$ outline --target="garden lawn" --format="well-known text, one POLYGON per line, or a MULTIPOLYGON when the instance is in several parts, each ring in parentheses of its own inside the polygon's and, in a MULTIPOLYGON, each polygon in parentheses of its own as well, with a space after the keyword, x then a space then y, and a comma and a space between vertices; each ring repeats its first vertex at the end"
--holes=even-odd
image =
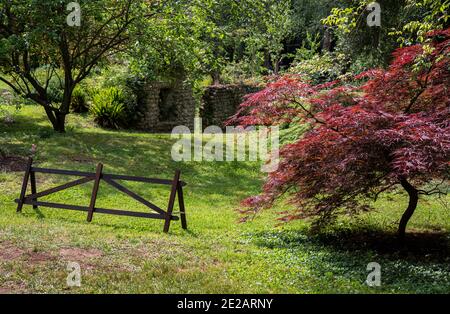
MULTIPOLYGON (((35 210, 26 205, 22 214, 17 214, 15 200, 18 196, 23 176, 22 172, 0 171, 0 293, 301 293, 450 293, 450 212, 447 207, 449 198, 423 200, 409 225, 410 236, 405 249, 400 249, 394 238, 396 225, 407 203, 407 197, 402 193, 391 194, 375 203, 377 211, 352 220, 342 219, 335 227, 320 235, 309 235, 309 222, 299 221, 278 227, 277 212, 287 209, 280 203, 276 209, 266 211, 248 223, 238 223, 240 216, 236 210, 242 198, 259 193, 264 174, 259 171, 260 164, 253 162, 194 162, 176 163, 170 158, 173 141, 168 134, 150 134, 138 132, 108 131, 95 127, 88 116, 70 115, 66 134, 54 134, 40 106, 25 106, 19 112, 9 109, 14 115, 16 123, 9 125, 0 122, 0 150, 9 155, 27 156, 33 143, 38 146, 35 161, 39 166, 93 172, 97 163, 102 162, 106 173, 172 178, 176 168, 182 170, 182 180, 186 181, 185 198, 189 231, 183 231, 179 222, 172 222, 170 234, 162 233, 163 221, 96 214, 92 223, 86 223, 86 213, 43 208, 35 210), (368 273, 366 268, 369 262, 378 262, 382 268, 382 287, 368 287, 365 283, 368 273), (68 262, 80 263, 82 278, 81 287, 67 287, 68 262)), ((145 211, 142 205, 102 183, 97 207, 145 211)), ((88 206, 92 184, 87 184, 52 195, 44 200, 88 206)), ((123 183, 162 208, 167 206, 169 188, 139 183, 123 183)), ((37 175, 39 190, 69 181, 68 177, 37 175)))

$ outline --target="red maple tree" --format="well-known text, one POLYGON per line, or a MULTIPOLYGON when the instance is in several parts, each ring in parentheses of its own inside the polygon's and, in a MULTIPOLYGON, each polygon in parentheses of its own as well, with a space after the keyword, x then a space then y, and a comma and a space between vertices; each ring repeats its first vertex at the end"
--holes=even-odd
POLYGON ((296 209, 280 219, 287 221, 309 217, 316 217, 315 226, 320 227, 333 221, 338 215, 359 213, 370 209, 368 199, 376 200, 379 195, 400 185, 409 194, 409 205, 400 220, 398 231, 400 237, 404 237, 407 224, 416 209, 420 195, 443 194, 448 183, 450 167, 450 29, 430 33, 428 43, 399 49, 393 53, 393 60, 389 68, 368 71, 354 78, 360 82, 359 86, 339 81, 313 86, 298 76, 284 76, 271 83, 262 91, 248 96, 235 115, 227 123, 246 126, 253 125, 271 125, 283 123, 309 123, 310 129, 294 143, 285 145, 280 152, 281 161, 278 170, 269 175, 264 185, 262 194, 246 199, 243 203, 248 209, 243 212, 249 213, 273 206, 274 201, 287 194, 296 209))

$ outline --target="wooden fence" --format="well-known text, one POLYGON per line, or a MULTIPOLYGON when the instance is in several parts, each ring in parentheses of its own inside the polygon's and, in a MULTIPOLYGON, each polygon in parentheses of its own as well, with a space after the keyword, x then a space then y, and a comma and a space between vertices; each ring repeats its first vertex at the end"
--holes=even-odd
POLYGON ((116 175, 103 173, 103 164, 98 164, 95 173, 54 169, 38 168, 33 166, 33 159, 29 157, 24 177, 19 199, 16 199, 17 207, 17 212, 21 212, 24 205, 32 205, 35 210, 40 206, 52 208, 87 212, 87 221, 91 223, 94 213, 115 215, 137 217, 155 219, 160 219, 165 221, 163 231, 167 233, 172 220, 176 221, 181 220, 182 228, 187 230, 187 225, 185 207, 183 193, 183 187, 187 184, 179 179, 181 172, 177 170, 172 180, 149 178, 124 175, 116 175), (97 195, 102 181, 129 196, 154 211, 150 213, 128 211, 124 210, 98 208, 96 205, 97 195), (87 183, 94 180, 94 186, 92 191, 90 203, 88 207, 38 201, 38 199, 67 189, 87 183), (146 183, 171 186, 171 190, 168 202, 167 211, 162 209, 117 182, 118 181, 124 181, 141 182, 146 183), (36 173, 80 177, 78 179, 50 189, 40 192, 37 191, 36 173), (179 204, 179 217, 174 215, 173 211, 177 195, 179 204), (31 194, 26 195, 29 182, 31 189, 31 194))

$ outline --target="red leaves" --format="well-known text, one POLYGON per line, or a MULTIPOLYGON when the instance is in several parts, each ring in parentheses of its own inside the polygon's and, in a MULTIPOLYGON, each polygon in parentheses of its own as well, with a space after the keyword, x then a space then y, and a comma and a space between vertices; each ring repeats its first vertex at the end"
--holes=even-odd
POLYGON ((363 87, 363 90, 366 94, 365 98, 368 102, 382 106, 387 110, 394 111, 414 112, 427 111, 431 110, 437 106, 443 107, 448 106, 450 98, 450 74, 449 70, 450 66, 450 29, 434 32, 429 34, 430 37, 439 38, 439 41, 430 42, 427 46, 417 45, 396 50, 393 54, 394 59, 387 71, 373 71, 359 75, 363 78, 371 78, 363 87))
POLYGON ((322 222, 330 221, 341 212, 352 213, 368 209, 362 200, 366 197, 374 197, 381 191, 387 190, 403 178, 420 186, 436 178, 448 178, 450 154, 450 29, 429 34, 440 41, 430 42, 430 48, 419 45, 398 49, 393 54, 393 62, 387 70, 371 70, 356 76, 355 80, 367 79, 361 88, 336 82, 315 86, 309 85, 296 76, 287 76, 269 84, 265 90, 249 96, 229 122, 245 125, 291 123, 311 123, 312 129, 294 143, 284 146, 280 152, 281 162, 279 170, 269 175, 264 186, 262 195, 247 199, 243 204, 253 212, 269 206, 284 194, 289 193, 291 202, 299 209, 283 218, 287 221, 308 216, 319 216, 322 222))
POLYGON ((236 124, 244 126, 255 125, 265 125, 278 124, 287 122, 291 122, 293 118, 297 116, 299 112, 295 105, 296 102, 301 102, 306 98, 310 97, 314 93, 314 89, 308 84, 304 82, 297 76, 290 75, 281 78, 275 82, 269 83, 263 91, 249 95, 239 109, 237 113, 227 121, 227 124, 236 124))
POLYGON ((424 115, 423 113, 415 115, 410 115, 402 117, 402 121, 396 124, 394 128, 394 134, 390 134, 390 138, 396 138, 403 144, 393 151, 394 158, 392 164, 393 169, 399 176, 410 177, 420 177, 429 178, 441 176, 445 176, 448 167, 447 163, 450 155, 450 128, 448 124, 443 124, 439 123, 441 113, 450 117, 448 108, 435 114, 424 115))

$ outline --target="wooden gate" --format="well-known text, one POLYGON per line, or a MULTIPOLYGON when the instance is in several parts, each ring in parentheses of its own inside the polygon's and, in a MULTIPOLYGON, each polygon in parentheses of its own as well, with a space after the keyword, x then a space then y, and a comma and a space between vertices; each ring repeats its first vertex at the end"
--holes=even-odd
POLYGON ((17 207, 17 212, 21 212, 24 205, 32 205, 35 210, 40 206, 52 208, 87 212, 87 221, 91 223, 94 213, 126 216, 165 220, 163 232, 168 232, 172 220, 176 221, 181 220, 182 228, 187 230, 187 224, 183 193, 183 187, 187 184, 179 179, 181 172, 177 170, 172 180, 150 178, 122 175, 116 175, 103 173, 103 164, 98 164, 95 173, 75 171, 41 168, 33 167, 33 159, 29 157, 24 177, 19 199, 16 199, 17 207), (122 192, 144 205, 153 211, 152 213, 125 211, 126 210, 108 209, 100 208, 96 207, 97 194, 102 181, 122 192), (117 180, 139 182, 171 186, 171 190, 168 202, 167 211, 162 209, 117 182, 117 180), (38 201, 38 199, 91 181, 94 181, 94 186, 92 191, 90 203, 88 207, 38 201), (41 192, 37 192, 36 173, 72 176, 81 178, 41 192), (179 206, 179 217, 174 215, 173 211, 177 195, 179 206), (31 194, 26 195, 29 181, 31 186, 31 194))

